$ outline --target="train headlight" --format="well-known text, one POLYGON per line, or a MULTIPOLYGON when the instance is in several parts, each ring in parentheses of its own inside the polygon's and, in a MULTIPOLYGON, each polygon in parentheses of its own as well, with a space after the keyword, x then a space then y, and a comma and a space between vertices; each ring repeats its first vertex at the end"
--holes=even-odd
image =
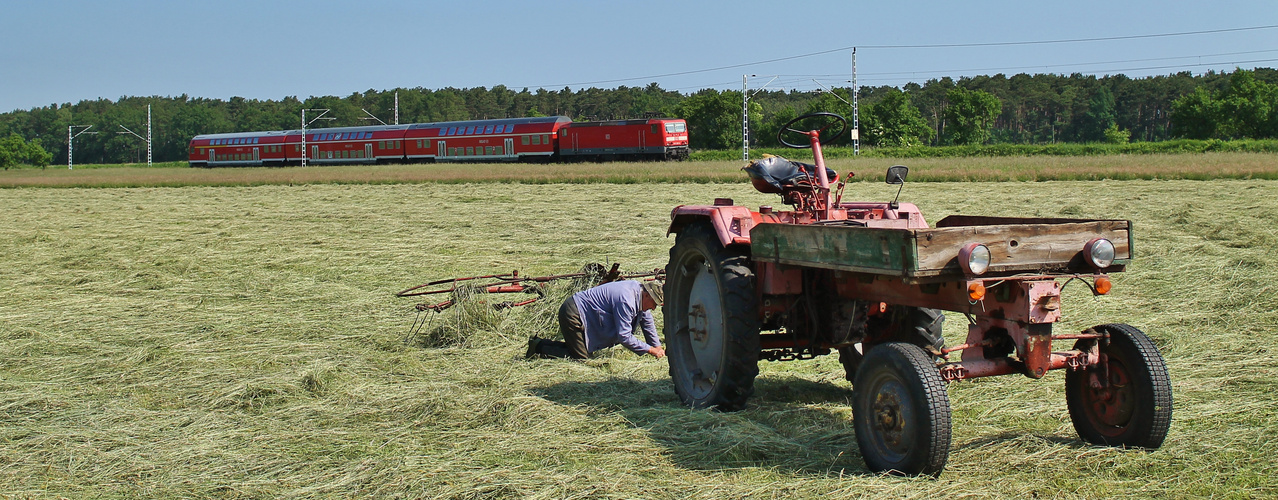
POLYGON ((960 250, 958 259, 963 271, 969 275, 980 275, 986 272, 991 262, 991 253, 988 247, 979 243, 969 243, 960 250))
POLYGON ((1087 243, 1084 248, 1084 257, 1087 261, 1098 269, 1106 268, 1113 264, 1115 258, 1116 252, 1115 248, 1112 242, 1104 238, 1095 238, 1087 243))

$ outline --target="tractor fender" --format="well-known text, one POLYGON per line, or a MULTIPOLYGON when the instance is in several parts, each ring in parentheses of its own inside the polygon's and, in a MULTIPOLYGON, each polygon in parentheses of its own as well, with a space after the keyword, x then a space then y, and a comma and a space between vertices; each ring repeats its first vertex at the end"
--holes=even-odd
POLYGON ((671 215, 672 221, 666 234, 678 233, 686 226, 698 220, 709 220, 721 244, 725 246, 750 244, 750 230, 757 224, 756 217, 748 208, 741 206, 723 206, 681 205, 674 208, 671 215))

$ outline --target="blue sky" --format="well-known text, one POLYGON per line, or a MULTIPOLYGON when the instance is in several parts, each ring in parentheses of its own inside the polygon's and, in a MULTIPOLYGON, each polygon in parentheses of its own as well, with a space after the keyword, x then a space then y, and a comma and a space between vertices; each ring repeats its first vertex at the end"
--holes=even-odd
POLYGON ((0 112, 89 99, 186 94, 194 97, 280 99, 286 96, 347 95, 372 89, 466 87, 505 85, 515 89, 642 86, 652 82, 687 93, 703 88, 741 88, 742 74, 754 74, 750 86, 809 90, 821 86, 846 86, 850 71, 850 50, 800 57, 795 56, 855 46, 861 85, 896 85, 939 77, 1024 72, 1147 75, 1278 66, 1278 29, 1088 42, 973 47, 875 48, 884 46, 993 43, 1119 37, 1278 25, 1278 4, 1272 0, 1164 1, 1079 0, 1066 2, 774 1, 701 2, 697 1, 397 1, 349 0, 192 2, 179 0, 147 1, 4 0, 0 47, 0 112))

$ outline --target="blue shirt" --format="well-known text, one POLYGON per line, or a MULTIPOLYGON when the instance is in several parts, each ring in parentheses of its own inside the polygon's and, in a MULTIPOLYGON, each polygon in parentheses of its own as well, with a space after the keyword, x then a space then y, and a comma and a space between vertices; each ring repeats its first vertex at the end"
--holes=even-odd
POLYGON ((608 283, 577 293, 573 297, 582 321, 587 351, 592 352, 619 344, 640 355, 646 354, 649 349, 660 344, 651 313, 642 309, 642 287, 638 281, 626 280, 608 283), (636 337, 634 332, 642 330, 646 342, 636 337))

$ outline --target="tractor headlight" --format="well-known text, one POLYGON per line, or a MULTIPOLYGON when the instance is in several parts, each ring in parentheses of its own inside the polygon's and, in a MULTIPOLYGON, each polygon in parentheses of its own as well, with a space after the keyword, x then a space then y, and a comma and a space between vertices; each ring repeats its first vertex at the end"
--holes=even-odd
POLYGON ((972 275, 981 275, 987 271, 991 262, 991 253, 988 247, 979 243, 969 243, 960 250, 959 255, 959 262, 965 273, 972 275))
POLYGON ((1086 244, 1083 251, 1085 259, 1091 264, 1099 269, 1106 268, 1113 264, 1116 253, 1115 247, 1112 242, 1104 238, 1095 238, 1086 244))

